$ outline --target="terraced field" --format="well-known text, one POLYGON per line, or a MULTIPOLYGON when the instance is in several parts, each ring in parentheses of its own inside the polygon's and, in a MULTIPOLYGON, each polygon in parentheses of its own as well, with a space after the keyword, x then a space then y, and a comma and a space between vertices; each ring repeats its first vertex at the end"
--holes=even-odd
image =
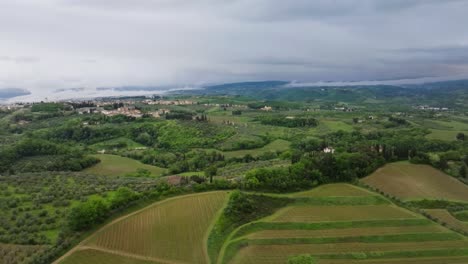
POLYGON ((319 263, 463 263, 468 257, 468 240, 463 236, 450 230, 415 213, 397 206, 373 193, 355 186, 344 184, 324 185, 311 191, 290 195, 298 199, 295 203, 280 210, 273 215, 240 227, 230 237, 221 253, 222 259, 217 263, 286 263, 289 257, 304 254, 310 254, 317 258, 319 263), (318 204, 319 200, 324 204, 318 204))
POLYGON ((299 192, 292 195, 294 197, 346 197, 353 196, 351 197, 358 196, 368 196, 375 195, 369 191, 350 184, 338 183, 340 184, 332 184, 322 185, 309 191, 299 192))
POLYGON ((461 221, 457 219, 453 216, 447 210, 443 209, 426 209, 425 212, 442 222, 448 224, 446 225, 456 230, 460 230, 466 232, 468 232, 468 222, 461 221))
POLYGON ((405 200, 422 199, 442 199, 460 201, 468 201, 468 186, 460 182, 454 178, 446 174, 427 165, 419 165, 400 162, 386 165, 361 181, 372 187, 380 190, 386 193, 400 198, 405 200))
MULTIPOLYGON (((465 263, 468 259, 468 238, 426 218, 419 214, 397 206, 378 194, 350 184, 329 184, 308 191, 287 195, 273 195, 278 198, 286 196, 290 198, 287 206, 268 216, 241 226, 228 235, 216 263, 247 264, 286 263, 289 258, 296 255, 309 254, 315 257, 320 264, 363 263, 379 263, 383 264, 404 263, 465 263)), ((103 228, 82 243, 59 263, 66 264, 97 263, 112 264, 189 263, 210 263, 207 253, 207 242, 208 234, 228 197, 228 192, 211 192, 173 198, 156 204, 117 220, 103 228)))
POLYGON ((99 263, 100 258, 106 259, 105 255, 111 254, 124 256, 130 260, 117 261, 108 263, 147 263, 140 260, 151 261, 158 263, 207 263, 206 242, 208 231, 216 216, 224 204, 228 195, 227 192, 211 192, 199 194, 182 196, 163 201, 127 216, 108 225, 83 242, 77 249, 85 249, 74 252, 60 263, 99 263))

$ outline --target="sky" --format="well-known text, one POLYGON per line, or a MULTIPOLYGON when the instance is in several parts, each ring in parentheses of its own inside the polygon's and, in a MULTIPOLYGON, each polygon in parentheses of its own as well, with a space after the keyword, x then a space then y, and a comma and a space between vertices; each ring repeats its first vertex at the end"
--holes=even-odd
POLYGON ((322 81, 356 81, 468 76, 468 1, 457 0, 208 0, 0 0, 0 88, 24 88, 39 96, 44 96, 59 89, 109 87, 130 85, 191 87, 206 84, 261 80, 284 80, 308 83, 322 81))

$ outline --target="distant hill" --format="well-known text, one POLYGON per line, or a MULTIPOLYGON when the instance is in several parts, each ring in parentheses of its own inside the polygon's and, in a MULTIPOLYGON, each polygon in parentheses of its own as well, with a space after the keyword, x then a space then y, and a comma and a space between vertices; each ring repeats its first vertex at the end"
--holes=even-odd
POLYGON ((16 88, 7 88, 3 89, 0 89, 0 100, 3 100, 13 98, 19 96, 27 95, 31 94, 28 90, 16 88))
POLYGON ((237 95, 246 96, 261 100, 278 101, 315 101, 334 102, 357 103, 373 103, 377 104, 394 103, 396 102, 408 105, 414 105, 427 104, 432 106, 447 107, 465 107, 468 103, 468 80, 459 80, 455 81, 448 81, 419 84, 397 85, 385 85, 381 84, 375 85, 317 86, 290 86, 288 81, 279 81, 245 82, 223 84, 210 86, 206 86, 199 90, 183 91, 177 91, 177 93, 188 94, 215 95, 237 95))

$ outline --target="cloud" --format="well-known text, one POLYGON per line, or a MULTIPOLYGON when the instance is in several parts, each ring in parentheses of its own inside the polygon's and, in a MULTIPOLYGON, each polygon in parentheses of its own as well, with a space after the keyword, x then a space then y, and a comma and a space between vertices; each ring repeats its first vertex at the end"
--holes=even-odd
POLYGON ((0 44, 0 88, 19 87, 27 89, 41 97, 56 90, 79 86, 94 92, 96 87, 153 86, 177 86, 182 87, 207 83, 253 80, 278 79, 311 82, 323 80, 346 81, 409 78, 431 76, 446 77, 468 73, 468 31, 464 28, 468 21, 468 1, 402 0, 301 0, 281 1, 259 0, 69 0, 18 0, 14 1, 0 1, 0 30, 2 37, 0 44))

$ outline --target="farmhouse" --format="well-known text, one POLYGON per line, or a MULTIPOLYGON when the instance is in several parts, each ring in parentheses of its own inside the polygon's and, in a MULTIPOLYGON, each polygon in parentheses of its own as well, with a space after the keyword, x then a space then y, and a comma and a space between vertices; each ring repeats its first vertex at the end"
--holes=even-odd
POLYGON ((335 149, 331 147, 327 147, 323 149, 324 154, 325 153, 329 153, 333 154, 335 151, 335 149))
POLYGON ((265 106, 262 108, 260 108, 260 110, 265 111, 272 111, 272 107, 270 106, 265 106))
POLYGON ((150 115, 154 117, 155 118, 159 118, 164 115, 170 113, 170 110, 168 109, 159 109, 159 110, 147 113, 150 115))
POLYGON ((107 116, 125 115, 126 116, 137 118, 141 118, 143 115, 140 110, 136 109, 132 107, 121 107, 115 110, 103 110, 101 113, 107 116))

